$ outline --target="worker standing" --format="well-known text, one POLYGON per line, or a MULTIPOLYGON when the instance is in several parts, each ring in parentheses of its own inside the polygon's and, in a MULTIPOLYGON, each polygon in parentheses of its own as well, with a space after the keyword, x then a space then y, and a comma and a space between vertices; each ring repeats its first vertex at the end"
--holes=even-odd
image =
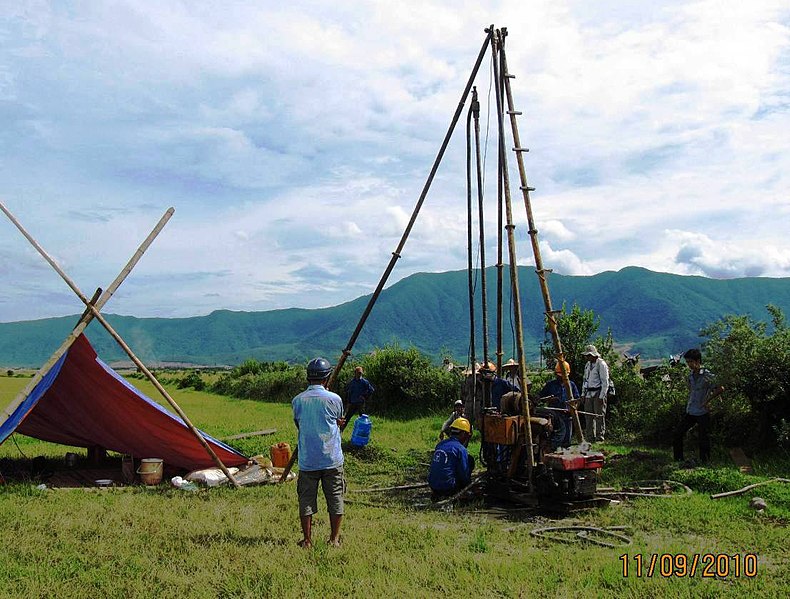
POLYGON ((501 409, 502 399, 505 394, 522 391, 521 389, 506 379, 498 376, 496 366, 493 362, 489 362, 480 368, 480 375, 484 383, 488 384, 490 389, 490 406, 501 409))
POLYGON ((710 440, 709 436, 710 422, 710 401, 724 391, 724 387, 717 384, 715 375, 710 371, 702 367, 702 356, 700 350, 695 348, 687 351, 683 356, 690 371, 687 381, 689 390, 685 417, 674 431, 673 446, 674 460, 683 462, 683 440, 687 431, 697 425, 698 431, 699 455, 702 463, 707 463, 710 458, 710 440))
POLYGON ((449 429, 449 438, 438 443, 434 451, 429 472, 428 481, 434 500, 451 496, 467 486, 471 481, 471 475, 474 468, 474 458, 467 452, 467 446, 471 436, 471 426, 467 418, 459 418, 454 421, 449 429))
MULTIPOLYGON (((563 370, 570 378, 570 366, 566 361, 557 362, 555 369, 555 378, 547 382, 540 393, 541 399, 546 400, 549 406, 564 412, 552 412, 552 420, 555 425, 555 430, 551 440, 553 450, 559 447, 569 447, 572 433, 572 418, 569 410, 570 404, 562 378, 563 370)), ((579 398, 579 391, 574 382, 569 380, 574 400, 579 398)))
POLYGON ((455 401, 453 411, 448 418, 443 424, 440 430, 439 437, 440 442, 448 433, 449 429, 454 422, 459 418, 465 417, 465 413, 464 402, 460 399, 455 401))
POLYGON ((357 413, 361 414, 365 413, 366 402, 369 400, 375 390, 374 386, 364 376, 364 371, 362 366, 356 366, 354 370, 354 377, 348 384, 346 388, 346 394, 348 402, 344 418, 348 423, 353 414, 357 413))
POLYGON ((600 355, 594 345, 587 345, 583 355, 587 361, 584 370, 582 390, 582 396, 584 400, 584 410, 592 414, 585 415, 585 435, 588 441, 595 442, 603 442, 605 434, 605 421, 607 405, 607 397, 609 386, 609 367, 600 355))
POLYGON ((312 547, 312 517, 317 511, 317 491, 320 482, 325 497, 330 523, 329 545, 340 545, 340 531, 344 509, 344 458, 341 446, 341 429, 344 425, 342 400, 338 395, 328 390, 328 381, 333 369, 330 363, 324 358, 315 358, 307 364, 308 388, 292 400, 293 416, 298 432, 298 455, 299 473, 297 483, 300 519, 303 538, 298 544, 306 548, 312 547))

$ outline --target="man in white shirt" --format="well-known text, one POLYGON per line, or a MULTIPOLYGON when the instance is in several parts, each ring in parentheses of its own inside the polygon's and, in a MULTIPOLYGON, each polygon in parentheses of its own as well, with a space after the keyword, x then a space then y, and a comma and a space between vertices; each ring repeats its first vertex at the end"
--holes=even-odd
POLYGON ((595 416, 585 414, 585 438, 591 442, 603 442, 605 433, 605 418, 607 403, 607 394, 609 386, 609 367, 600 355, 594 345, 588 345, 582 355, 587 359, 584 370, 582 392, 582 397, 584 401, 584 411, 595 414, 595 416))

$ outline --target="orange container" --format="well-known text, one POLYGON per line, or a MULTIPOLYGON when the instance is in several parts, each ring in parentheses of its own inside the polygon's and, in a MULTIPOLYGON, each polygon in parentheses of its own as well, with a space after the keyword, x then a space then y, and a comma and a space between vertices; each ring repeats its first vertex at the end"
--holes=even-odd
POLYGON ((274 467, 281 468, 285 468, 291 459, 291 449, 289 444, 284 442, 280 442, 271 446, 270 451, 271 460, 274 467))
POLYGON ((496 443, 506 445, 514 445, 517 441, 521 421, 521 417, 514 416, 484 415, 484 422, 483 433, 485 442, 496 443))

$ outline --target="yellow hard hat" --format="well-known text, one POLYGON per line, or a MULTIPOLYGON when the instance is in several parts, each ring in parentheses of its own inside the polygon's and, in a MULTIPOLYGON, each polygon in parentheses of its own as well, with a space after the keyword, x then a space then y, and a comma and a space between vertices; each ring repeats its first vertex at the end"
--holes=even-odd
POLYGON ((449 428, 455 429, 459 431, 463 431, 471 434, 471 425, 468 419, 462 417, 454 420, 449 428))
POLYGON ((570 375, 570 367, 567 361, 558 361, 555 367, 555 373, 561 376, 563 373, 563 369, 564 367, 564 372, 570 375))

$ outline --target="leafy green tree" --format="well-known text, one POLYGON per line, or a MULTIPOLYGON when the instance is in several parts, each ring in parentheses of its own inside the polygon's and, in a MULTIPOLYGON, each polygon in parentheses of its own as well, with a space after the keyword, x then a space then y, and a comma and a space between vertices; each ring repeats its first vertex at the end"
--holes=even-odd
POLYGON ((790 333, 782 309, 768 304, 767 310, 771 316, 771 327, 748 316, 726 316, 702 330, 702 335, 707 338, 704 344, 707 365, 718 377, 727 392, 715 407, 728 422, 727 436, 735 441, 751 432, 754 445, 772 444, 781 440, 783 432, 780 425, 782 421, 790 421, 790 333))
MULTIPOLYGON (((600 326, 600 317, 596 316, 592 309, 584 310, 574 302, 570 312, 567 312, 565 302, 562 307, 556 316, 558 333, 562 344, 564 356, 571 368, 571 378, 580 386, 584 370, 585 360, 582 354, 587 344, 594 344, 600 353, 611 367, 615 357, 612 350, 613 342, 610 329, 605 336, 594 338, 600 326)), ((556 362, 556 356, 553 342, 543 345, 542 354, 547 364, 553 367, 556 362)), ((546 327, 547 335, 550 330, 546 327)))

